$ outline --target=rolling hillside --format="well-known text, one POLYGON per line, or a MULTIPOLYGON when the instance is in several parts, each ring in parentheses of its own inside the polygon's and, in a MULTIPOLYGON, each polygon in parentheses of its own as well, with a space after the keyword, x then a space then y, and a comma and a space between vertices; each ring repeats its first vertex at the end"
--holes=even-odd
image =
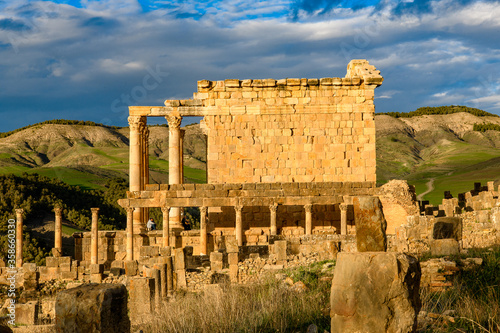
MULTIPOLYGON (((427 181, 434 179, 435 189, 423 198, 435 203, 441 200, 444 190, 451 190, 453 195, 469 190, 475 181, 500 180, 500 131, 491 130, 483 132, 473 131, 474 124, 500 124, 500 117, 490 116, 480 117, 464 112, 444 115, 426 115, 396 118, 386 115, 376 115, 377 141, 377 174, 379 186, 391 179, 405 179, 416 186, 417 193, 425 192, 427 181)), ((100 126, 45 124, 26 128, 0 139, 0 174, 29 172, 60 179, 72 185, 79 185, 84 188, 102 188, 107 179, 118 177, 127 178, 128 170, 128 128, 109 128, 100 126)), ((185 174, 188 182, 205 182, 206 140, 198 125, 186 126, 184 146, 185 174)), ((152 182, 163 183, 168 182, 168 127, 153 125, 150 129, 150 165, 152 182)))
POLYGON ((470 190, 475 182, 485 182, 491 180, 500 180, 500 131, 491 130, 483 132, 473 131, 474 124, 492 123, 500 125, 500 117, 479 117, 464 112, 445 115, 425 115, 408 118, 394 118, 387 115, 376 115, 377 141, 377 178, 379 183, 383 183, 391 179, 407 179, 409 183, 416 186, 417 193, 423 193, 427 188, 426 183, 433 178, 435 189, 423 198, 437 204, 442 199, 444 190, 451 190, 453 195, 470 190))

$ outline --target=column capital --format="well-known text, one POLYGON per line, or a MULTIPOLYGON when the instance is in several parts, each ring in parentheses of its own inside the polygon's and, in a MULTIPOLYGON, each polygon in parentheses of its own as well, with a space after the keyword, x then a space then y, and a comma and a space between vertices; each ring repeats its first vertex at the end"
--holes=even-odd
POLYGON ((307 213, 310 213, 312 209, 312 204, 307 204, 303 206, 305 207, 304 208, 307 213))
POLYGON ((162 214, 163 213, 169 213, 169 212, 171 208, 170 206, 165 206, 161 207, 162 214))
POLYGON ((274 213, 276 213, 278 205, 277 203, 272 203, 274 204, 270 204, 269 207, 270 211, 274 213))
POLYGON ((142 132, 144 140, 148 141, 149 139, 150 131, 146 125, 144 125, 142 129, 142 132))
POLYGON ((180 129, 182 118, 180 115, 174 115, 172 114, 165 116, 165 120, 166 119, 168 123, 169 129, 180 129))
POLYGON ((234 207, 234 208, 237 214, 239 212, 240 214, 243 208, 243 204, 239 203, 237 203, 234 207))
POLYGON ((125 209, 128 215, 129 213, 132 214, 135 209, 135 207, 127 206, 129 207, 125 207, 125 209))
POLYGON ((19 209, 15 209, 17 215, 22 215, 24 213, 24 209, 20 208, 19 209))
POLYGON ((93 214, 97 214, 99 212, 100 208, 91 208, 92 215, 93 214))
POLYGON ((347 211, 348 207, 348 204, 346 203, 340 203, 339 206, 340 210, 343 211, 347 211))
POLYGON ((139 132, 142 132, 144 128, 146 125, 146 117, 142 116, 129 116, 128 119, 129 126, 131 130, 139 132))
POLYGON ((55 214, 60 216, 62 212, 63 209, 60 207, 54 207, 54 212, 55 214))
POLYGON ((208 207, 206 206, 201 206, 203 207, 199 207, 200 211, 201 214, 205 214, 205 216, 208 212, 208 207))

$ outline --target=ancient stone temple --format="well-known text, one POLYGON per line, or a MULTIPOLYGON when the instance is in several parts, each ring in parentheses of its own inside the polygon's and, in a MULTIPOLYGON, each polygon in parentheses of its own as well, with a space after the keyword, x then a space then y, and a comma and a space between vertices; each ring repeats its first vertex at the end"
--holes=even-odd
MULTIPOLYGON (((348 65, 345 77, 339 78, 237 80, 213 81, 203 80, 198 82, 198 90, 190 100, 165 100, 165 106, 129 106, 130 142, 130 191, 127 198, 119 202, 130 211, 133 227, 129 232, 136 234, 144 230, 149 207, 162 207, 169 232, 181 231, 179 207, 202 207, 202 226, 198 251, 205 254, 218 245, 216 235, 234 234, 239 245, 251 243, 253 234, 261 236, 276 234, 311 234, 325 229, 341 231, 342 219, 349 219, 348 214, 342 210, 351 195, 372 195, 375 188, 376 174, 374 104, 374 90, 384 81, 379 72, 365 60, 352 60, 348 65), (180 127, 182 117, 202 116, 201 125, 207 137, 207 184, 182 184, 182 131, 180 127), (148 184, 148 140, 147 117, 165 117, 169 126, 169 184, 148 184)), ((165 244, 171 241, 165 236, 165 244)))

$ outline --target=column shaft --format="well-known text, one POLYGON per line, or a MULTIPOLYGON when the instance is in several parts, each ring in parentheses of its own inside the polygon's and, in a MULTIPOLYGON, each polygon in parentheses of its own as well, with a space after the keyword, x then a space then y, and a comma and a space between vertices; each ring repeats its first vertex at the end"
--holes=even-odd
MULTIPOLYGON (((182 119, 179 115, 169 115, 165 117, 167 119, 169 127, 169 184, 181 184, 180 176, 181 177, 180 169, 181 171, 180 158, 180 127, 182 119)), ((181 222, 180 209, 177 207, 172 207, 170 213, 170 228, 183 229, 181 222)))
POLYGON ((235 208, 236 215, 236 219, 235 234, 238 246, 243 246, 243 234, 242 215, 242 210, 243 206, 241 204, 237 204, 234 208, 235 208))
POLYGON ((16 267, 22 267, 23 263, 23 214, 24 210, 22 209, 16 209, 16 267))
POLYGON ((54 243, 54 247, 56 250, 55 252, 60 254, 61 256, 62 252, 62 208, 58 207, 54 207, 55 217, 55 230, 54 237, 55 235, 54 243))
POLYGON ((208 207, 204 206, 205 207, 200 207, 200 255, 204 255, 208 254, 207 237, 207 215, 208 207))
MULTIPOLYGON (((145 190, 146 185, 149 184, 149 130, 145 124, 142 131, 142 160, 141 167, 142 185, 141 190, 145 190)), ((142 221, 148 221, 149 217, 149 208, 141 208, 142 221)))
MULTIPOLYGON (((146 117, 136 116, 129 116, 128 119, 130 132, 129 145, 129 190, 132 192, 137 191, 141 191, 143 188, 142 165, 143 156, 142 151, 143 144, 142 133, 146 123, 146 117)), ((133 220, 135 232, 139 233, 144 227, 145 221, 143 220, 142 211, 140 208, 135 208, 133 216, 133 220)))
POLYGON ((162 207, 163 218, 162 223, 163 221, 163 247, 167 247, 170 246, 170 238, 169 217, 169 213, 171 209, 171 208, 167 206, 168 207, 162 207))
POLYGON ((276 222, 277 209, 278 205, 275 203, 269 206, 270 212, 270 234, 273 235, 277 235, 277 226, 276 222))
POLYGON ((312 233, 312 205, 310 204, 308 204, 304 206, 305 210, 305 234, 307 235, 311 235, 312 233))
POLYGON ((347 235, 347 211, 348 205, 344 203, 342 203, 339 205, 341 212, 341 229, 340 231, 341 235, 347 235))
POLYGON ((99 208, 91 208, 92 215, 91 236, 91 264, 98 264, 98 214, 99 208))
POLYGON ((133 237, 134 233, 133 222, 133 217, 134 207, 128 207, 126 209, 127 213, 127 217, 126 238, 127 241, 126 246, 126 254, 127 256, 125 260, 130 261, 134 260, 134 250, 133 237))

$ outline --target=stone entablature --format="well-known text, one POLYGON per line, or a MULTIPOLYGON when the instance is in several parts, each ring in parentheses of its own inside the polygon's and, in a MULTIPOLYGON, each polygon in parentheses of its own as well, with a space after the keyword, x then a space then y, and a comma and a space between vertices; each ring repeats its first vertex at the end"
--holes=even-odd
POLYGON ((344 202, 343 196, 372 195, 375 190, 375 184, 371 182, 325 182, 321 183, 251 183, 229 184, 148 184, 145 191, 127 192, 127 199, 120 199, 119 203, 124 207, 175 207, 199 207, 234 206, 239 203, 245 206, 266 206, 274 204, 285 205, 305 205, 309 204, 328 205, 344 202))

